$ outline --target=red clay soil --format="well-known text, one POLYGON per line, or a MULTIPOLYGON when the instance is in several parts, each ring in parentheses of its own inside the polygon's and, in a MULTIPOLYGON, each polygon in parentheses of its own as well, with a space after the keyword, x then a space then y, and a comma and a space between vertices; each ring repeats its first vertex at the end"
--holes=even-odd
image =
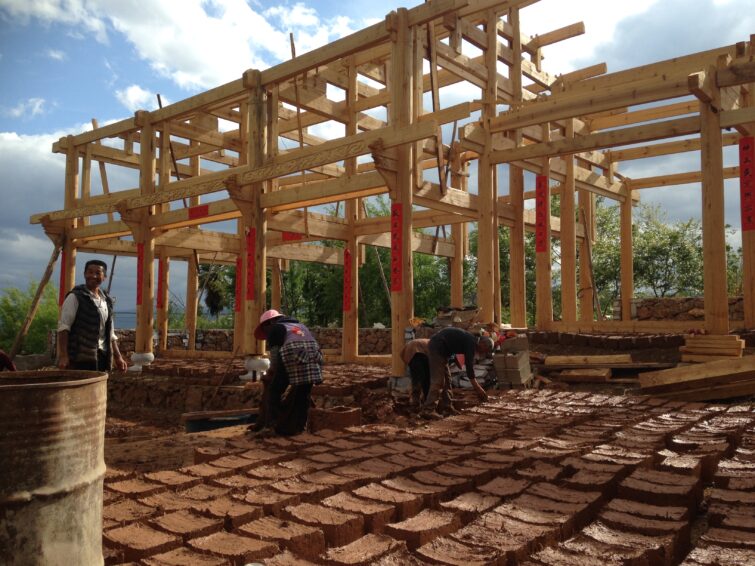
POLYGON ((140 562, 151 565, 198 564, 374 564, 386 566, 433 564, 519 564, 531 566, 567 566, 755 564, 755 411, 750 404, 728 405, 687 404, 651 398, 568 392, 522 390, 505 392, 457 416, 409 427, 378 423, 287 438, 253 439, 242 426, 192 436, 185 447, 193 457, 179 465, 135 473, 133 469, 109 471, 105 480, 104 539, 106 565, 140 562))

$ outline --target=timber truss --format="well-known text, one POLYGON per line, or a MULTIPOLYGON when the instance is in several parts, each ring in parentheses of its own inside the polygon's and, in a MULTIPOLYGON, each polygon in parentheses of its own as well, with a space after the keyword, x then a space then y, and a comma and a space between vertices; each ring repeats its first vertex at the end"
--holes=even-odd
MULTIPOLYGON (((745 167, 723 165, 723 146, 747 143, 755 131, 755 46, 751 41, 610 74, 603 63, 558 76, 544 69, 541 48, 585 32, 581 22, 529 37, 520 30, 520 11, 538 0, 433 0, 411 9, 398 9, 370 27, 271 68, 245 71, 242 78, 162 108, 57 141, 52 150, 66 155, 64 209, 32 216, 62 249, 61 291, 74 286, 76 250, 138 256, 136 352, 151 353, 155 298, 162 355, 193 356, 199 262, 236 263, 238 276, 234 354, 261 354, 263 346, 251 333, 265 305, 267 267, 273 269, 272 307, 280 305, 280 268, 290 259, 344 265, 343 360, 358 361, 358 270, 364 245, 391 247, 392 365, 395 376, 404 373, 398 352, 413 313, 412 252, 429 253, 450 258, 451 304, 462 304, 462 274, 468 222, 478 223, 478 304, 484 322, 501 322, 500 277, 510 277, 510 323, 526 326, 524 234, 528 230, 536 232, 536 321, 540 329, 650 331, 657 327, 631 321, 632 273, 632 207, 642 189, 695 182, 701 185, 705 267, 705 327, 715 334, 729 331, 725 257, 724 178, 743 176, 745 167), (621 206, 621 290, 623 321, 596 321, 588 261, 593 232, 594 195, 616 200, 621 206), (191 338, 188 352, 166 351, 169 260, 188 261, 187 329, 191 338), (616 168, 621 162, 699 150, 701 170, 640 179, 623 177, 616 168), (562 320, 553 321, 552 238, 560 239, 562 320), (110 190, 104 165, 132 170, 136 188, 110 190), (387 217, 367 217, 362 199, 387 193, 392 211, 387 217), (498 226, 510 230, 510 274, 499 273, 498 226), (233 220, 237 233, 206 229, 213 223, 233 220), (92 163, 98 163, 102 190, 92 191, 92 163), (315 213, 309 208, 335 202, 337 214, 315 213), (499 196, 499 174, 508 174, 509 194, 499 196), (551 195, 559 195, 560 216, 550 215, 551 195), (536 175, 536 187, 525 188, 526 172, 536 175), (342 240, 341 249, 316 243, 321 240, 342 240), (152 272, 155 259, 159 260, 157 283, 152 272), (533 198, 537 207, 524 207, 533 198)), ((743 232, 746 325, 754 327, 752 231, 743 232)))

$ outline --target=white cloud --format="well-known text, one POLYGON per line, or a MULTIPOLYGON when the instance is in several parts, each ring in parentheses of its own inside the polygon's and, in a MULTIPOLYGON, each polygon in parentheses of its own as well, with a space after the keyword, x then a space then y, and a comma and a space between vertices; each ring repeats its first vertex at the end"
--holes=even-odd
POLYGON ((132 112, 142 109, 153 110, 158 106, 155 94, 137 85, 131 85, 125 89, 117 90, 115 94, 119 102, 125 107, 132 112))
POLYGON ((20 101, 15 107, 6 110, 5 114, 14 118, 34 117, 43 114, 45 111, 46 102, 44 98, 33 97, 24 101, 20 101))
POLYGON ((3 0, 0 8, 12 17, 23 23, 35 18, 47 24, 62 23, 80 27, 82 31, 92 34, 99 42, 103 43, 107 41, 106 27, 103 21, 95 15, 95 11, 90 10, 85 6, 88 2, 80 0, 3 0))
POLYGON ((67 59, 67 55, 64 51, 52 49, 48 49, 47 52, 47 56, 52 59, 58 61, 63 61, 67 59))

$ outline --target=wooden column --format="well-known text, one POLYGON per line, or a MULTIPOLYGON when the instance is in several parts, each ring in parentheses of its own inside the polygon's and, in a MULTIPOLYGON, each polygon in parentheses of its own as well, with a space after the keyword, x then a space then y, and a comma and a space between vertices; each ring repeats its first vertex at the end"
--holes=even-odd
POLYGON ((620 271, 621 277, 620 286, 621 308, 621 319, 624 321, 631 321, 631 306, 634 289, 633 270, 633 240, 632 227, 633 219, 632 208, 631 187, 628 182, 626 185, 626 198, 620 205, 620 271))
POLYGON ((282 297, 282 283, 281 260, 277 258, 270 260, 271 266, 271 303, 270 307, 280 312, 281 311, 282 297))
MULTIPOLYGON (((573 155, 566 155, 564 159, 566 167, 566 176, 561 188, 560 205, 560 214, 561 228, 560 232, 561 252, 561 303, 562 307, 561 318, 563 322, 574 323, 577 319, 576 243, 575 204, 575 167, 573 155)), ((574 138, 574 122, 570 118, 566 123, 566 138, 574 138)))
POLYGON ((188 337, 188 350, 196 350, 196 333, 197 321, 198 299, 198 266, 195 254, 188 258, 187 265, 187 283, 185 311, 185 326, 188 337))
MULTIPOLYGON (((360 215, 360 199, 350 199, 345 202, 345 219, 350 224, 351 232, 344 249, 343 277, 342 318, 342 357, 344 361, 352 362, 357 359, 359 343, 359 320, 358 316, 359 294, 359 256, 360 248, 355 231, 355 227, 360 215)), ((358 101, 357 81, 357 70, 352 56, 348 63, 348 87, 346 91, 346 99, 349 119, 345 126, 345 136, 357 134, 358 113, 354 105, 358 101)), ((346 175, 356 175, 357 167, 356 158, 349 158, 344 162, 346 175)))
POLYGON ((594 197, 592 193, 586 190, 579 190, 578 193, 579 200, 580 218, 583 219, 583 225, 585 237, 581 240, 579 250, 579 297, 580 319, 581 322, 592 325, 594 321, 594 285, 588 257, 589 257, 588 238, 593 238, 594 228, 593 222, 594 214, 594 197))
POLYGON ((169 325, 169 280, 170 258, 165 254, 161 252, 158 262, 158 281, 157 304, 157 320, 158 346, 159 350, 163 351, 167 349, 167 340, 169 325))
MULTIPOLYGON (((450 262, 450 304, 451 306, 460 308, 464 306, 463 287, 464 263, 464 257, 466 252, 465 243, 467 223, 457 223, 452 225, 451 232, 454 243, 454 256, 450 262)), ((452 187, 467 190, 466 176, 461 174, 465 172, 467 164, 462 165, 458 151, 451 151, 451 183, 452 187)))
MULTIPOLYGON (((75 286, 76 270, 76 248, 68 234, 76 225, 76 220, 66 220, 64 229, 66 234, 61 255, 61 260, 59 305, 61 305, 67 293, 75 286)), ((79 174, 79 162, 77 149, 73 142, 73 135, 65 137, 66 150, 65 196, 64 201, 65 209, 69 210, 76 207, 76 202, 78 194, 79 174)))
MULTIPOLYGON (((409 143, 396 147, 397 168, 395 192, 391 194, 392 203, 391 208, 391 314, 392 360, 391 371, 394 376, 402 376, 406 367, 400 357, 400 352, 404 342, 404 331, 413 315, 413 275, 411 242, 412 226, 412 197, 413 193, 412 148, 409 143)), ((400 7, 396 12, 388 15, 394 36, 391 46, 391 61, 389 90, 391 97, 389 112, 389 121, 391 125, 401 127, 411 124, 413 89, 413 48, 414 34, 409 26, 407 10, 400 7)))
POLYGON ((719 113, 708 104, 700 102, 701 133, 702 210, 704 273, 704 304, 706 328, 710 334, 729 334, 726 251, 724 209, 723 157, 722 152, 723 147, 719 113))
MULTIPOLYGON (((742 277, 744 320, 745 327, 749 329, 755 328, 755 229, 746 222, 743 213, 741 226, 742 242, 742 277)), ((755 107, 755 82, 746 85, 742 89, 742 106, 755 107)), ((755 56, 755 37, 751 37, 749 45, 749 56, 755 56)), ((740 182, 745 182, 742 168, 743 164, 740 159, 740 182)), ((747 152, 752 156, 752 149, 747 152)), ((755 176, 753 171, 751 178, 755 176)))
MULTIPOLYGON (((544 330, 549 329, 553 320, 552 283, 551 231, 550 226, 551 211, 550 200, 551 196, 550 187, 550 161, 548 157, 544 157, 542 161, 542 173, 540 177, 540 188, 536 189, 538 193, 537 199, 537 233, 536 238, 539 242, 536 252, 536 323, 538 328, 544 330)), ((550 123, 545 123, 542 127, 542 138, 544 143, 550 141, 550 123)))

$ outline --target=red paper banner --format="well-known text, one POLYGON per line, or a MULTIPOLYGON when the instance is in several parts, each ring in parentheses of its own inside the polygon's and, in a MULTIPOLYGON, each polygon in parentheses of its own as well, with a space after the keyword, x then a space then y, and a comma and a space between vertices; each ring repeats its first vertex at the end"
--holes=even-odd
POLYGON ((348 312, 351 310, 352 294, 351 295, 352 279, 352 266, 351 257, 352 255, 349 249, 344 249, 343 272, 343 311, 348 312))
POLYGON ((536 207, 535 211, 536 221, 536 229, 535 233, 536 243, 536 252, 546 252, 548 248, 548 236, 547 232, 548 220, 548 177, 539 174, 536 178, 536 207))
POLYGON ((247 279, 246 292, 246 300, 255 300, 255 258, 256 236, 256 228, 248 228, 246 236, 246 243, 247 247, 246 251, 247 269, 246 275, 247 279))
POLYGON ((239 256, 236 261, 236 274, 235 289, 235 293, 234 312, 241 312, 242 294, 242 281, 243 277, 242 266, 242 260, 239 256))
POLYGON ((755 230, 755 137, 742 137, 739 142, 740 187, 741 226, 743 231, 750 231, 755 230))
POLYGON ((59 306, 62 306, 66 295, 65 290, 65 286, 67 267, 67 255, 64 249, 61 253, 60 281, 59 288, 59 306))
POLYGON ((144 243, 137 243, 137 279, 136 302, 138 306, 142 304, 143 293, 142 289, 144 278, 144 243))
POLYGON ((165 258, 160 257, 158 264, 158 272, 157 295, 157 299, 156 303, 157 309, 162 309, 165 307, 163 298, 164 288, 165 258))
POLYGON ((401 203, 394 203, 391 207, 391 291, 396 292, 402 291, 403 260, 402 253, 402 222, 403 212, 401 203))
POLYGON ((201 205, 193 206, 188 209, 188 216, 190 220, 192 220, 209 216, 209 204, 204 204, 206 205, 201 205))
POLYGON ((285 241, 298 241, 303 239, 303 235, 299 233, 296 233, 285 231, 282 234, 282 240, 285 241))

